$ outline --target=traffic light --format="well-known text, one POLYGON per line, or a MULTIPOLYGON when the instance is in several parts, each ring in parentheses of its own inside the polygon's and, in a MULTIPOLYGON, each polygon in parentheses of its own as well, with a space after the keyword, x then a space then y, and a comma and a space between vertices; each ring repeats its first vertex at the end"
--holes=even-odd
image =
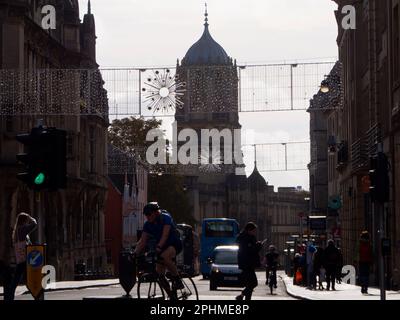
POLYGON ((379 152, 377 156, 370 158, 370 168, 369 172, 370 182, 370 192, 371 200, 374 202, 384 203, 389 201, 389 194, 390 190, 389 185, 389 164, 386 156, 383 152, 379 152))
POLYGON ((25 164, 26 168, 24 172, 18 174, 17 178, 25 183, 30 188, 37 191, 45 189, 52 191, 66 187, 66 131, 53 128, 46 128, 41 126, 32 129, 30 133, 17 135, 16 140, 25 145, 25 153, 17 154, 17 160, 25 164))

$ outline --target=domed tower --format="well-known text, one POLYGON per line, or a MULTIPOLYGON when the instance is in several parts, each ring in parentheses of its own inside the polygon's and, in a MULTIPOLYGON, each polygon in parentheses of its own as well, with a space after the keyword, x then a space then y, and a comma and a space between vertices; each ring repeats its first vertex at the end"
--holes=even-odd
MULTIPOLYGON (((180 63, 177 61, 177 82, 186 84, 186 90, 181 99, 183 103, 182 107, 176 109, 175 115, 177 135, 184 129, 191 129, 197 131, 199 163, 195 164, 182 166, 180 171, 185 177, 185 183, 189 200, 193 209, 193 217, 200 222, 205 218, 234 216, 229 212, 227 183, 230 177, 237 174, 238 170, 244 173, 242 157, 238 108, 238 73, 236 63, 227 53, 222 46, 215 41, 211 35, 208 22, 208 14, 206 9, 203 34, 197 42, 192 45, 180 63), (216 139, 212 140, 207 137, 202 137, 202 128, 209 132, 214 129, 218 136, 211 134, 216 139), (201 153, 204 146, 209 148, 208 157, 201 153), (217 148, 217 156, 214 152, 213 146, 217 148)), ((177 142, 178 148, 185 144, 187 142, 177 142)))
MULTIPOLYGON (((234 154, 234 144, 239 145, 239 147, 241 142, 234 139, 235 135, 233 130, 242 128, 239 123, 238 108, 238 75, 236 63, 226 52, 223 47, 214 40, 210 33, 208 21, 208 14, 206 9, 205 16, 204 31, 199 40, 191 46, 182 60, 181 63, 177 62, 177 82, 186 83, 186 90, 182 98, 183 106, 177 109, 175 115, 178 133, 185 128, 190 128, 197 131, 200 145, 207 142, 201 141, 201 129, 216 129, 220 131, 227 129, 231 132, 232 142, 232 159, 235 159, 234 154)), ((224 169, 220 172, 235 172, 235 166, 231 166, 223 165, 224 169)), ((223 160, 223 148, 221 147, 221 152, 220 156, 223 160)))

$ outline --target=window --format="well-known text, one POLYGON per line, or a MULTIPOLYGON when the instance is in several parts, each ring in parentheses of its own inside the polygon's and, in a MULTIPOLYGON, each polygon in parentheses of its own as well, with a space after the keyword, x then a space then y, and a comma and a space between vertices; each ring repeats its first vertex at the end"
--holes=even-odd
POLYGON ((223 222, 215 221, 209 221, 211 222, 207 222, 206 227, 205 233, 206 237, 233 237, 234 233, 234 227, 232 223, 223 222))
POLYGON ((13 117, 9 116, 7 116, 6 119, 6 131, 9 132, 13 132, 13 117))
POLYGON ((67 157, 73 157, 73 137, 72 133, 69 133, 67 136, 67 157))
POLYGON ((94 127, 90 127, 89 130, 89 171, 90 173, 94 173, 95 171, 95 129, 94 127))
POLYGON ((238 253, 237 250, 230 250, 228 251, 217 251, 215 255, 215 263, 217 264, 232 265, 236 265, 238 262, 237 257, 238 253))

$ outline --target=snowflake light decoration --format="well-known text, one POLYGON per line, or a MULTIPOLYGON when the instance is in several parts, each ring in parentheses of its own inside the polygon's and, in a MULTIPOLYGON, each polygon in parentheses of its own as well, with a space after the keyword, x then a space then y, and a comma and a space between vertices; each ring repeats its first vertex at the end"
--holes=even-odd
POLYGON ((145 95, 144 103, 147 104, 147 110, 153 110, 153 114, 154 113, 161 110, 165 112, 171 109, 172 111, 176 108, 183 108, 183 103, 181 98, 186 90, 186 83, 182 82, 177 82, 178 77, 172 75, 170 69, 164 69, 163 73, 158 70, 154 71, 152 76, 148 77, 146 82, 144 83, 146 87, 141 89, 145 95))
POLYGON ((203 154, 201 154, 199 158, 200 162, 199 171, 209 173, 221 172, 221 157, 219 153, 215 153, 217 154, 212 154, 211 159, 207 155, 203 154))

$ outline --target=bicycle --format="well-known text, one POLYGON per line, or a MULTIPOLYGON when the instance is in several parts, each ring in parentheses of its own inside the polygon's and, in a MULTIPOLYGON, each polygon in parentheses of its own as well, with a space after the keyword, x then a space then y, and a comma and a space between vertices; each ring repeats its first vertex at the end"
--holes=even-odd
POLYGON ((183 284, 183 289, 175 289, 169 276, 162 275, 158 275, 155 268, 156 263, 160 263, 155 254, 150 254, 151 259, 148 263, 151 269, 143 272, 138 276, 137 295, 139 299, 150 299, 165 300, 167 297, 171 300, 187 300, 191 298, 195 300, 199 300, 198 291, 193 279, 187 274, 179 272, 178 274, 183 284))

